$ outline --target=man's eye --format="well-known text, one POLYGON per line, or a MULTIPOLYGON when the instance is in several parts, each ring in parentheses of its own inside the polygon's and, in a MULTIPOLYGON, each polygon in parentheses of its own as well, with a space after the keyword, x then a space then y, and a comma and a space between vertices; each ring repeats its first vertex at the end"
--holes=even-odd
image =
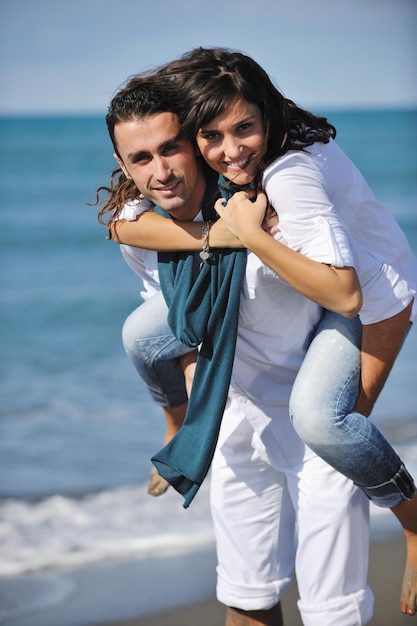
POLYGON ((134 156, 134 157, 132 160, 133 163, 139 163, 148 161, 150 158, 150 156, 144 153, 142 153, 134 156))

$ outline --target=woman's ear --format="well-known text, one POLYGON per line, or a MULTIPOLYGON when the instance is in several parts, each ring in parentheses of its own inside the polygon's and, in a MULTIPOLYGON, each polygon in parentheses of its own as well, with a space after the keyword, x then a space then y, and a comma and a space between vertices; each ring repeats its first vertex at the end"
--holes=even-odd
POLYGON ((115 153, 114 152, 113 156, 121 169, 128 180, 132 178, 126 168, 123 162, 119 156, 115 153))

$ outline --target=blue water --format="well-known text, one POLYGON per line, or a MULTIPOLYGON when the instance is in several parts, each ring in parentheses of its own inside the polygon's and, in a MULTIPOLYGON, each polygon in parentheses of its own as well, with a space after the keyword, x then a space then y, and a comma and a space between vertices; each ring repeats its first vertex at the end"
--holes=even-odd
MULTIPOLYGON (((164 428, 161 411, 153 405, 122 348, 120 333, 124 319, 139 302, 140 282, 124 263, 116 244, 107 241, 105 229, 96 221, 96 209, 86 204, 93 201, 96 187, 107 182, 113 164, 112 150, 103 119, 97 118, 0 119, 1 291, 0 327, 2 356, 0 366, 1 403, 0 420, 0 577, 63 566, 158 552, 204 545, 213 541, 206 484, 188 511, 182 510, 182 499, 171 490, 161 499, 151 499, 145 493, 151 455, 161 446, 164 428)), ((327 113, 338 129, 338 142, 363 171, 379 199, 385 202, 398 220, 417 253, 417 111, 327 113)), ((417 476, 417 334, 414 328, 407 341, 373 415, 378 424, 386 432, 417 476)))

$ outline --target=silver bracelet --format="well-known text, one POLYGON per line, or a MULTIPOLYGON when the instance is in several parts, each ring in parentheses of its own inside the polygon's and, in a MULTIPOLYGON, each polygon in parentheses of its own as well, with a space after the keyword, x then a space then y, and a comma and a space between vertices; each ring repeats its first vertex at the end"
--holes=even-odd
POLYGON ((203 237, 202 249, 199 253, 200 258, 202 262, 206 261, 209 257, 210 255, 209 240, 209 233, 210 223, 208 222, 204 222, 202 226, 202 239, 203 237))

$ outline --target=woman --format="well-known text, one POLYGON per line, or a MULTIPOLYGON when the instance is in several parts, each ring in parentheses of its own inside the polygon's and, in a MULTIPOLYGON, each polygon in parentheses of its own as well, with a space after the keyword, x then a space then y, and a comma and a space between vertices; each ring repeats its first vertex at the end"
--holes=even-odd
MULTIPOLYGON (((197 142, 202 153, 212 167, 238 184, 260 181, 264 169, 263 184, 271 203, 278 212, 281 233, 289 245, 308 255, 319 240, 332 234, 314 213, 314 202, 323 203, 323 179, 333 184, 328 197, 328 224, 332 225, 333 213, 332 200, 339 204, 349 224, 348 208, 355 217, 354 206, 349 208, 344 198, 359 200, 349 195, 349 188, 334 184, 340 179, 336 171, 326 172, 319 163, 322 154, 342 172, 357 176, 333 143, 334 129, 324 120, 316 118, 282 97, 259 66, 243 55, 220 50, 196 50, 182 60, 169 66, 166 73, 174 77, 175 87, 187 94, 186 103, 193 102, 183 125, 197 136, 197 142), (303 205, 300 218, 300 200, 310 199, 313 194, 313 208, 303 205), (233 154, 224 148, 225 142, 240 149, 233 154), (300 181, 306 188, 299 194, 300 181), (313 170, 306 173, 310 164, 313 170)), ((403 611, 413 614, 415 610, 416 556, 415 535, 416 527, 415 498, 409 502, 414 490, 406 472, 395 453, 381 456, 389 459, 383 479, 376 483, 377 472, 373 473, 369 484, 369 466, 363 467, 358 462, 343 464, 349 457, 337 458, 332 455, 335 447, 334 424, 322 421, 315 441, 308 439, 318 428, 308 429, 308 419, 300 424, 295 413, 295 424, 301 435, 317 452, 338 469, 352 478, 378 503, 392 508, 404 526, 408 541, 408 565, 403 588, 403 611), (405 595, 410 582, 414 588, 410 595, 405 595), (408 483, 404 490, 401 484, 402 480, 408 483)), ((297 272, 298 258, 279 242, 267 240, 253 221, 253 204, 248 208, 240 196, 231 201, 228 211, 218 210, 241 241, 280 276, 306 296, 328 308, 332 308, 338 287, 349 273, 336 270, 341 260, 336 258, 330 265, 318 262, 317 255, 310 254, 318 263, 310 273, 297 272)), ((371 326, 387 319, 380 316, 386 300, 374 285, 382 278, 373 268, 366 250, 354 240, 355 257, 364 293, 364 321, 371 326), (372 280, 365 283, 365 272, 372 280)), ((368 421, 356 413, 343 417, 360 422, 358 441, 365 434, 369 447, 358 457, 369 461, 369 453, 377 452, 375 468, 379 471, 381 452, 386 443, 368 421)), ((403 334, 409 318, 414 293, 405 285, 402 295, 389 300, 388 313, 399 322, 399 334, 403 334)), ((334 338, 327 339, 327 332, 319 332, 314 354, 327 352, 334 338)), ((362 390, 367 393, 367 363, 363 362, 362 390)), ((357 354, 352 351, 352 366, 356 376, 358 371, 357 354)), ((391 287, 401 285, 402 277, 390 277, 391 287)), ((255 206, 262 212, 265 207, 260 194, 255 206)), ((359 177, 360 194, 369 194, 359 177)), ((354 230, 355 223, 352 219, 351 230, 360 240, 362 233, 354 230)), ((364 332, 365 353, 371 338, 364 332)), ((351 408, 350 400, 355 392, 350 389, 346 407, 351 408)), ((362 401, 364 415, 371 409, 362 401)), ((297 410, 297 393, 293 405, 297 410)), ((336 252, 340 243, 336 241, 334 247, 336 252)), ((124 231, 118 229, 119 240, 124 231)), ((389 371, 393 359, 386 365, 389 371)))

